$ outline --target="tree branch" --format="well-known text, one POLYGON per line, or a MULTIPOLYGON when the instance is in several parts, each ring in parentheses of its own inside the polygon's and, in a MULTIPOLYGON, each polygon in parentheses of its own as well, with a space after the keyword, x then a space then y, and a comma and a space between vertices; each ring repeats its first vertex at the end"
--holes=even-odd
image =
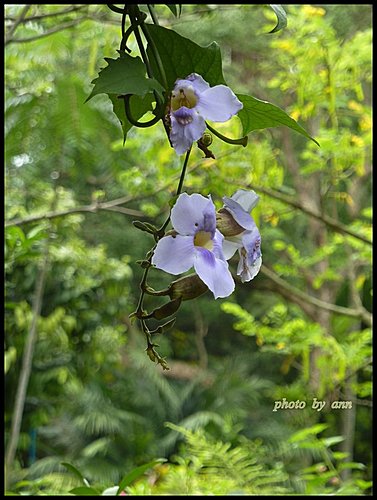
POLYGON ((363 308, 359 309, 353 309, 328 303, 318 299, 306 293, 291 285, 281 278, 274 272, 264 265, 262 265, 260 272, 266 276, 277 285, 279 289, 283 289, 294 299, 306 302, 318 308, 338 314, 362 319, 370 327, 372 323, 372 315, 363 308))
POLYGON ((9 38, 5 41, 5 45, 12 43, 24 43, 34 41, 45 37, 60 31, 71 28, 75 26, 88 19, 89 17, 85 16, 78 19, 60 25, 45 32, 38 35, 33 36, 26 38, 9 38))
POLYGON ((16 30, 20 23, 22 23, 27 13, 31 7, 31 5, 25 5, 20 14, 18 18, 16 18, 14 23, 11 27, 6 35, 5 40, 5 45, 11 41, 11 38, 16 30))
POLYGON ((25 402, 26 395, 32 367, 32 363, 35 343, 37 339, 37 322, 41 312, 44 291, 48 266, 48 240, 46 240, 40 271, 37 275, 35 289, 35 293, 32 310, 32 321, 25 343, 21 369, 15 398, 14 409, 12 417, 11 429, 9 441, 6 453, 6 458, 5 462, 6 468, 5 480, 9 485, 10 472, 15 456, 17 450, 25 402))
MULTIPOLYGON (((75 5, 66 9, 56 12, 32 16, 25 18, 24 18, 19 22, 23 24, 24 24, 31 21, 41 20, 46 18, 55 17, 57 16, 66 14, 80 10, 81 10, 86 7, 87 7, 87 4, 83 4, 81 5, 75 5)), ((7 21, 14 21, 18 18, 14 18, 9 16, 4 18, 6 22, 7 21)), ((27 6, 31 8, 31 5, 27 6)))
POLYGON ((116 207, 116 204, 111 205, 111 201, 107 203, 101 203, 77 207, 61 211, 54 211, 50 212, 40 215, 36 215, 12 220, 5 223, 5 227, 20 225, 47 219, 50 220, 59 217, 73 214, 78 213, 86 212, 91 213, 95 213, 99 210, 110 210, 119 212, 127 215, 140 217, 144 215, 143 212, 137 210, 129 209, 122 207, 116 207))
MULTIPOLYGON (((127 203, 138 201, 155 195, 160 192, 166 191, 175 179, 179 179, 180 174, 175 174, 169 182, 162 185, 149 194, 132 197, 133 196, 125 196, 105 202, 94 204, 81 206, 61 211, 47 212, 49 213, 38 215, 32 215, 27 217, 10 220, 5 222, 5 227, 8 227, 30 223, 45 219, 50 219, 71 214, 85 212, 94 213, 98 210, 110 210, 132 216, 141 217, 145 214, 140 211, 117 206, 127 203), (113 207, 119 207, 116 209, 113 207)), ((189 174, 194 171, 202 165, 202 160, 200 160, 187 170, 189 174)), ((234 150, 229 150, 218 156, 219 159, 234 153, 234 150)))
POLYGON ((250 183, 248 185, 244 185, 245 188, 253 189, 269 196, 293 207, 320 221, 330 227, 335 231, 343 234, 347 234, 364 242, 372 246, 372 241, 350 229, 336 220, 299 203, 290 197, 283 194, 277 191, 250 183))

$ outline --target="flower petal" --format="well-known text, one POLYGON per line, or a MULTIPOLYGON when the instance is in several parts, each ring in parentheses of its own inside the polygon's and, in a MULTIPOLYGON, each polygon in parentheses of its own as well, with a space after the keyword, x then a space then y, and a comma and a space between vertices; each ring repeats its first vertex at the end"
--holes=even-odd
POLYGON ((261 256, 261 236, 259 231, 256 226, 252 231, 245 231, 242 235, 242 242, 246 252, 247 256, 247 261, 248 265, 253 265, 256 260, 261 256))
POLYGON ((207 232, 211 233, 211 238, 214 238, 216 230, 216 218, 215 207, 210 196, 209 195, 209 200, 206 207, 204 208, 203 215, 203 226, 199 226, 198 229, 207 232))
POLYGON ((208 287, 214 295, 215 299, 229 296, 234 291, 235 285, 233 278, 229 270, 227 262, 216 258, 212 252, 204 248, 196 247, 195 251, 194 268, 200 278, 208 287))
POLYGON ((242 241, 243 240, 239 237, 237 241, 236 240, 237 237, 232 238, 228 239, 224 239, 222 248, 225 259, 228 260, 233 256, 236 251, 237 250, 243 246, 242 241))
POLYGON ((209 84, 198 74, 197 73, 193 73, 184 79, 180 80, 176 80, 175 85, 175 89, 179 87, 185 87, 192 86, 196 92, 197 95, 206 90, 210 88, 209 84))
POLYGON ((213 247, 212 251, 217 259, 219 259, 225 261, 227 260, 224 255, 223 249, 224 237, 222 233, 218 230, 216 229, 213 239, 212 238, 213 243, 213 247))
POLYGON ((183 106, 176 111, 171 113, 170 117, 171 119, 171 126, 170 139, 174 148, 178 154, 182 154, 188 150, 193 143, 201 138, 206 128, 204 118, 199 115, 194 109, 190 109, 183 106))
POLYGON ((186 272, 193 266, 195 253, 194 252, 194 244, 192 236, 185 236, 177 235, 175 236, 166 236, 159 240, 155 250, 151 261, 154 266, 171 274, 177 275, 186 272))
MULTIPOLYGON (((204 230, 205 226, 212 227, 210 223, 212 211, 214 222, 215 225, 216 223, 215 207, 211 199, 208 198, 196 193, 189 195, 186 193, 182 193, 178 198, 171 212, 171 219, 173 227, 177 232, 183 235, 194 235, 199 230, 204 230)), ((207 229, 208 232, 211 232, 207 229)))
POLYGON ((218 122, 224 122, 228 120, 240 110, 243 106, 243 105, 234 94, 232 90, 224 85, 219 85, 207 89, 199 95, 199 101, 195 108, 204 117, 202 118, 218 122))
POLYGON ((237 202, 246 212, 250 213, 250 212, 257 204, 259 200, 259 196, 252 190, 248 190, 238 189, 231 197, 231 199, 237 202))
POLYGON ((224 204, 224 208, 229 212, 230 212, 234 219, 239 225, 245 229, 249 230, 253 230, 256 226, 255 222, 253 218, 247 211, 242 208, 240 204, 232 199, 233 198, 223 197, 224 204))
POLYGON ((250 281, 258 274, 262 263, 262 257, 260 257, 255 261, 253 265, 247 265, 246 258, 242 254, 240 249, 240 259, 237 270, 237 275, 239 275, 241 279, 242 283, 250 281))

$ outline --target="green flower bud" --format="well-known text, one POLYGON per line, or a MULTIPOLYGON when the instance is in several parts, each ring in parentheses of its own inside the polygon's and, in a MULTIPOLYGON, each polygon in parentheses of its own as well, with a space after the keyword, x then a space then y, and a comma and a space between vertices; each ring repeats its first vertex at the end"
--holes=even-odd
POLYGON ((169 290, 168 294, 172 300, 176 299, 180 297, 183 301, 193 299, 201 295, 206 292, 208 288, 198 276, 197 274, 190 274, 192 275, 185 276, 171 283, 168 289, 169 290))
POLYGON ((216 213, 216 227, 225 237, 229 237, 236 236, 240 234, 246 230, 238 224, 233 217, 231 213, 229 213, 226 209, 222 208, 216 213))
POLYGON ((203 145, 207 147, 211 145, 213 140, 211 133, 205 132, 201 138, 200 141, 202 144, 203 145))

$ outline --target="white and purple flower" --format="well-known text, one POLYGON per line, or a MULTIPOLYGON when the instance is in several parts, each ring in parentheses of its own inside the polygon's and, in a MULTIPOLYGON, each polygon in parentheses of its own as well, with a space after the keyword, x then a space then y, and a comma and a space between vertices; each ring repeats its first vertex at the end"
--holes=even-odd
POLYGON ((216 227, 216 218, 215 207, 211 199, 195 193, 191 195, 183 193, 178 198, 171 212, 171 218, 174 234, 165 236, 158 241, 152 260, 154 266, 171 274, 176 275, 186 272, 193 267, 199 277, 213 293, 215 298, 228 296, 233 292, 235 285, 233 278, 230 272, 222 249, 224 237, 216 227))
POLYGON ((218 85, 211 87, 199 74, 193 73, 183 79, 176 80, 171 99, 171 110, 170 114, 171 124, 170 140, 174 148, 178 154, 182 154, 188 150, 194 142, 201 138, 206 128, 205 120, 210 120, 216 122, 225 122, 242 109, 243 105, 236 96, 231 89, 224 85, 218 85))
POLYGON ((249 212, 255 207, 259 200, 259 196, 254 191, 238 190, 231 198, 223 197, 224 204, 223 208, 219 211, 218 222, 218 226, 225 236, 223 244, 223 251, 226 259, 230 259, 238 249, 240 258, 237 270, 242 282, 247 282, 253 279, 258 273, 262 264, 261 243, 261 236, 259 231, 253 218, 249 212))

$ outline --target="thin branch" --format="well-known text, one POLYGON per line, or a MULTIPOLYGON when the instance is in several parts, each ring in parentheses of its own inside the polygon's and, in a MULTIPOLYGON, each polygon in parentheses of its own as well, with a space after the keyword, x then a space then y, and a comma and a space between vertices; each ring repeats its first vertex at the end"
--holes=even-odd
POLYGON ((5 227, 7 227, 29 223, 34 222, 41 220, 51 220, 51 219, 72 214, 86 212, 91 213, 95 213, 99 210, 110 210, 119 212, 127 215, 141 217, 144 215, 141 211, 119 207, 117 208, 109 202, 110 203, 101 203, 77 207, 61 211, 55 211, 49 212, 45 214, 26 217, 5 222, 5 227))
POLYGON ((21 12, 19 16, 11 27, 6 35, 5 44, 6 45, 10 40, 17 28, 23 21, 27 13, 30 9, 32 5, 25 5, 21 12))
POLYGON ((5 40, 5 45, 12 43, 24 43, 34 41, 45 37, 60 31, 71 28, 75 26, 88 19, 90 19, 86 16, 80 18, 58 26, 38 35, 32 36, 27 38, 9 39, 5 40))
POLYGON ((343 234, 347 234, 364 242, 372 246, 372 241, 350 229, 336 220, 332 218, 318 212, 308 207, 301 204, 290 197, 283 194, 274 190, 264 187, 249 183, 246 187, 244 184, 244 187, 253 189, 261 192, 269 196, 300 210, 310 216, 322 222, 333 229, 335 231, 343 234))
MULTIPOLYGON (((90 205, 86 205, 60 211, 49 212, 45 214, 27 216, 29 217, 15 219, 5 222, 5 227, 8 227, 30 223, 45 219, 50 219, 71 214, 85 212, 94 213, 98 210, 111 210, 126 214, 127 215, 141 217, 144 215, 142 212, 117 206, 127 203, 138 201, 150 197, 167 190, 175 179, 179 179, 181 174, 180 173, 172 176, 170 181, 162 185, 149 194, 145 194, 133 197, 131 196, 126 196, 105 202, 90 205), (114 209, 114 207, 118 207, 118 209, 114 209)), ((188 174, 199 168, 203 164, 201 159, 190 168, 188 170, 188 174)), ((219 154, 217 159, 219 159, 234 153, 234 150, 228 150, 222 154, 219 154)))
POLYGON ((262 265, 260 272, 266 276, 279 287, 285 290, 293 297, 304 301, 318 308, 323 309, 338 314, 362 319, 370 327, 372 323, 372 315, 364 309, 353 309, 332 304, 325 302, 314 297, 289 284, 275 273, 264 265, 262 265))
POLYGON ((21 369, 15 398, 14 409, 12 419, 10 436, 8 446, 6 452, 6 473, 5 477, 6 481, 9 485, 10 472, 15 456, 17 450, 26 396, 31 370, 35 343, 37 339, 37 321, 40 316, 46 280, 48 265, 48 240, 46 240, 42 262, 40 271, 37 275, 35 289, 35 293, 32 310, 32 321, 25 343, 21 369))
MULTIPOLYGON (((87 7, 87 4, 81 4, 83 5, 73 6, 68 8, 57 12, 50 13, 32 16, 25 18, 20 21, 20 23, 24 24, 31 21, 34 21, 57 16, 66 14, 80 10, 81 10, 86 7, 87 7)), ((5 21, 13 21, 17 18, 9 17, 4 17, 5 21)), ((31 8, 31 5, 27 6, 31 8)))

